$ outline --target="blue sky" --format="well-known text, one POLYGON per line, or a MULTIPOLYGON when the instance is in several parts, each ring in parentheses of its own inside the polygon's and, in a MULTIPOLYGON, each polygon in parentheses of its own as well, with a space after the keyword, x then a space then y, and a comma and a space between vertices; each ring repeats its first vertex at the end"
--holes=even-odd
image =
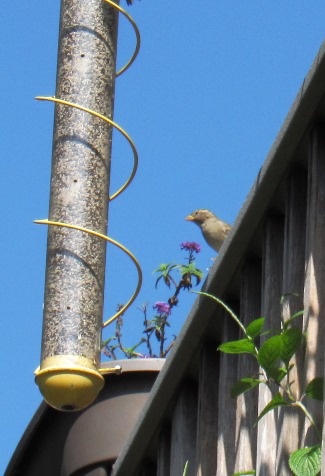
MULTIPOLYGON (((127 344, 131 344, 134 334, 141 331, 141 312, 136 308, 146 301, 154 302, 169 297, 163 287, 155 291, 153 271, 161 262, 178 261, 183 257, 178 245, 183 241, 198 241, 204 247, 196 263, 204 270, 210 266, 214 252, 203 243, 198 228, 183 218, 195 208, 209 208, 226 221, 233 223, 317 52, 324 38, 325 3, 321 0, 307 1, 217 0, 178 2, 171 0, 135 0, 134 6, 127 8, 140 28, 142 43, 139 57, 131 68, 116 83, 115 119, 133 137, 138 149, 140 161, 138 174, 129 189, 110 206, 109 225, 110 235, 128 247, 139 258, 144 274, 144 285, 138 300, 124 318, 127 344)), ((34 218, 47 218, 53 118, 53 105, 33 100, 36 95, 54 95, 59 14, 59 0, 48 2, 35 0, 28 3, 8 2, 3 10, 2 32, 0 46, 1 158, 0 162, 1 252, 1 359, 3 363, 1 419, 2 423, 0 469, 2 474, 18 441, 41 400, 32 372, 39 364, 47 228, 33 224, 34 218)), ((133 266, 119 251, 110 247, 108 251, 105 308, 105 319, 113 313, 118 303, 126 301, 132 293, 136 278, 133 266)), ((126 178, 132 164, 132 155, 121 139, 114 133, 111 190, 116 190, 126 178)), ((133 47, 133 32, 125 20, 120 20, 118 65, 123 65, 133 47)), ((174 333, 178 331, 194 300, 194 295, 184 295, 172 318, 174 333)))

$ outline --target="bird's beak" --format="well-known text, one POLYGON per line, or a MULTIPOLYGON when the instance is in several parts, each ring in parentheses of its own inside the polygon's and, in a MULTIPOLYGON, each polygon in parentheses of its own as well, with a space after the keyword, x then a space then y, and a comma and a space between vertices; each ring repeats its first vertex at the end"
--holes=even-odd
POLYGON ((189 216, 185 217, 185 220, 190 221, 194 221, 194 219, 192 215, 187 215, 189 216))

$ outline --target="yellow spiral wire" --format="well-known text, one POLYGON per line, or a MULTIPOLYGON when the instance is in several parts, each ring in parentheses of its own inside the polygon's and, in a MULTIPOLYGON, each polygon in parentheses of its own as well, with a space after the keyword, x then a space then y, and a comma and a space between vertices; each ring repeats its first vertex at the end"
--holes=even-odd
POLYGON ((140 290, 142 281, 142 273, 141 268, 137 260, 133 254, 125 247, 121 244, 115 240, 105 235, 95 231, 82 227, 75 225, 60 222, 52 221, 45 219, 40 220, 35 220, 34 223, 39 224, 43 224, 56 226, 68 228, 78 230, 103 239, 119 248, 127 254, 135 264, 138 274, 138 284, 136 290, 133 295, 125 305, 113 316, 103 323, 102 327, 105 327, 124 313, 127 308, 133 303, 136 297, 140 290))
POLYGON ((35 99, 43 101, 49 101, 65 105, 81 110, 101 119, 109 124, 116 129, 126 138, 130 145, 133 153, 134 158, 134 162, 132 171, 127 181, 123 184, 121 188, 116 191, 109 199, 111 201, 121 194, 130 184, 134 177, 136 173, 138 165, 138 154, 134 143, 130 137, 122 127, 105 116, 90 109, 74 103, 54 97, 36 96, 35 99))
MULTIPOLYGON (((35 220, 34 223, 39 224, 44 224, 50 226, 58 226, 78 230, 103 239, 117 247, 127 254, 133 262, 136 268, 138 276, 138 282, 135 290, 131 297, 123 307, 116 313, 102 324, 103 328, 115 320, 127 310, 138 296, 142 283, 142 271, 139 263, 133 254, 124 246, 115 240, 101 233, 79 226, 61 222, 51 221, 46 218, 41 220, 35 220)), ((128 142, 133 152, 133 166, 131 174, 124 184, 113 194, 108 198, 111 201, 121 194, 131 183, 136 173, 138 165, 138 154, 135 145, 131 138, 122 127, 102 114, 80 105, 54 97, 38 96, 35 99, 43 101, 49 101, 75 108, 90 114, 108 123, 122 134, 128 142)), ((117 77, 127 70, 135 60, 140 48, 140 34, 137 26, 131 16, 122 8, 111 0, 103 0, 124 15, 132 25, 136 36, 136 47, 131 57, 128 61, 116 74, 117 77)), ((107 372, 107 369, 99 369, 100 371, 107 372)))
POLYGON ((136 24, 131 16, 122 8, 111 0, 103 0, 106 2, 116 9, 125 16, 132 26, 134 30, 136 37, 136 46, 134 51, 131 57, 127 63, 116 73, 116 77, 118 77, 130 67, 136 58, 138 54, 140 47, 141 40, 140 39, 140 33, 136 24))

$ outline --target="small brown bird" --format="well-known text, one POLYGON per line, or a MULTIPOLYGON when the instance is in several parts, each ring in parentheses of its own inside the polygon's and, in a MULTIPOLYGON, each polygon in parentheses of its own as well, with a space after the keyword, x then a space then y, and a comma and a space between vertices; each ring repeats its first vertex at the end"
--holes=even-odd
POLYGON ((215 215, 211 211, 204 209, 200 209, 193 212, 184 219, 193 222, 199 226, 206 241, 214 250, 219 251, 231 228, 231 226, 221 220, 215 215))

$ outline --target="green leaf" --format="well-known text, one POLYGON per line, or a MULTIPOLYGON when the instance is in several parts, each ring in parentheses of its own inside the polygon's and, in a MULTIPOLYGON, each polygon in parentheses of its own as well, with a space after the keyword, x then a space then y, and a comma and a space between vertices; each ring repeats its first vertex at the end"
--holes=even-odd
POLYGON ((176 267, 178 266, 175 264, 167 263, 169 264, 163 263, 161 263, 158 268, 153 271, 154 273, 159 272, 165 274, 176 267))
POLYGON ((289 327, 288 326, 292 321, 298 317, 303 315, 304 314, 304 310, 301 310, 297 312, 292 315, 289 319, 284 322, 284 327, 285 329, 289 327))
POLYGON ((252 341, 248 339, 243 339, 241 340, 231 341, 221 344, 218 348, 218 350, 225 353, 234 354, 238 354, 247 353, 251 354, 256 355, 256 352, 255 347, 252 341))
POLYGON ((186 476, 187 474, 188 467, 189 461, 187 460, 185 464, 183 472, 183 476, 186 476))
POLYGON ((155 283, 155 288, 157 289, 158 284, 161 279, 165 277, 162 275, 158 277, 155 283))
POLYGON ((170 278, 170 273, 173 269, 177 267, 177 265, 171 264, 162 263, 158 268, 153 271, 155 273, 161 273, 161 274, 157 279, 155 283, 155 285, 156 289, 161 278, 162 279, 163 279, 165 283, 169 288, 170 286, 170 282, 171 276, 170 278))
POLYGON ((280 406, 287 406, 291 404, 285 400, 283 396, 279 393, 277 393, 273 398, 265 407, 259 415, 256 423, 264 416, 269 412, 280 406))
POLYGON ((231 397, 235 398, 241 394, 246 392, 252 389, 258 385, 259 384, 264 382, 257 379, 249 378, 242 378, 232 386, 231 391, 231 397))
POLYGON ((104 347, 110 343, 114 340, 117 340, 117 337, 115 336, 113 336, 109 338, 108 339, 101 342, 101 347, 104 347))
POLYGON ((277 335, 270 338, 263 343, 259 350, 257 360, 261 367, 267 372, 273 368, 274 368, 275 364, 280 360, 283 346, 281 335, 277 335))
POLYGON ((276 383, 280 383, 287 374, 288 373, 286 368, 280 367, 275 367, 268 370, 267 375, 268 377, 273 379, 276 383))
POLYGON ((307 447, 296 451, 291 454, 289 458, 289 465, 291 469, 296 476, 315 476, 319 474, 321 470, 321 451, 322 453, 321 443, 312 447, 307 447))
POLYGON ((254 338, 260 335, 264 326, 265 320, 266 319, 262 317, 253 321, 248 325, 246 329, 246 333, 249 337, 254 338))
POLYGON ((196 268, 195 264, 194 262, 187 265, 178 265, 176 266, 178 269, 182 277, 186 274, 189 274, 194 276, 200 280, 202 279, 204 274, 200 269, 196 268))
POLYGON ((305 393, 307 397, 314 399, 322 401, 324 397, 324 379, 320 377, 317 377, 310 381, 306 388, 305 393))
POLYGON ((288 365, 290 360, 297 351, 301 345, 303 341, 303 335, 301 331, 298 327, 291 327, 293 328, 286 329, 281 335, 282 342, 283 346, 282 345, 281 360, 288 365))
POLYGON ((159 265, 159 267, 154 270, 153 273, 159 272, 160 273, 165 273, 167 270, 168 272, 169 264, 168 264, 163 263, 159 265))
MULTIPOLYGON (((262 331, 261 336, 266 336, 274 333, 276 331, 272 330, 268 330, 263 332, 262 331)), ((279 334, 277 333, 276 333, 277 335, 279 334)))

